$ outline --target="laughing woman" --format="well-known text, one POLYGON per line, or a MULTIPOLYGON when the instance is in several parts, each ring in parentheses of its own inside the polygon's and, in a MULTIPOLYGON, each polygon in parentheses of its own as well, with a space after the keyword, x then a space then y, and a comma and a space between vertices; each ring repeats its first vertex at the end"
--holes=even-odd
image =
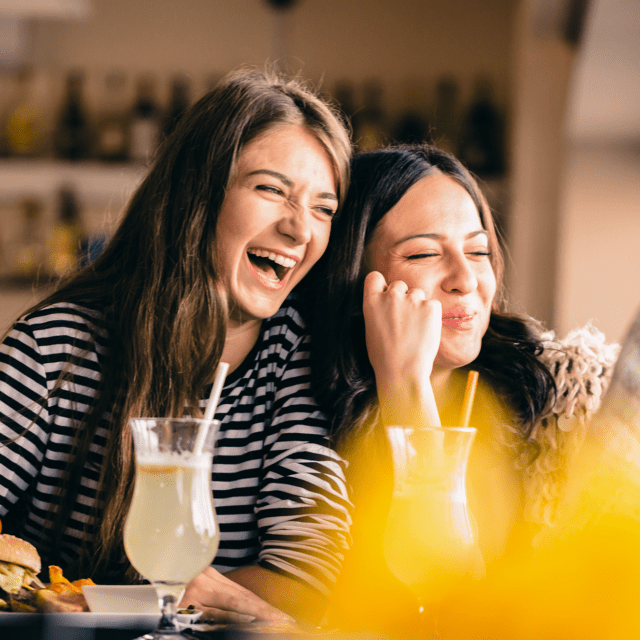
POLYGON ((215 563, 189 585, 183 601, 228 617, 243 614, 269 620, 317 616, 339 569, 349 538, 350 510, 341 458, 328 446, 328 424, 309 391, 308 338, 292 291, 326 249, 331 225, 347 186, 351 142, 342 120, 330 106, 296 80, 245 70, 230 75, 194 105, 162 147, 109 245, 94 263, 64 280, 55 291, 21 318, 7 334, 0 350, 0 511, 5 530, 33 542, 47 564, 59 564, 70 578, 91 577, 97 582, 136 581, 122 547, 123 524, 131 498, 134 470, 128 418, 135 416, 201 417, 219 361, 231 364, 215 417, 221 420, 211 483, 222 536, 215 563))

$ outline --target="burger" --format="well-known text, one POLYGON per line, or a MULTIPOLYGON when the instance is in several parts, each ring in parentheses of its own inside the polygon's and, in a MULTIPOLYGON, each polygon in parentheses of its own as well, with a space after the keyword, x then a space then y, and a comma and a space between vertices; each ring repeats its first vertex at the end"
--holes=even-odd
POLYGON ((35 547, 22 539, 6 534, 0 534, 0 610, 30 610, 34 590, 44 588, 44 584, 38 578, 41 568, 41 559, 35 547))

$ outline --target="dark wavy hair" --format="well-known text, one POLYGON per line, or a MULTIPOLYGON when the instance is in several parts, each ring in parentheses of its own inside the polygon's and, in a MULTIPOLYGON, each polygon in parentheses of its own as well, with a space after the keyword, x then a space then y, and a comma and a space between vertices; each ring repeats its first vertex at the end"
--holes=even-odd
POLYGON ((61 302, 73 303, 100 311, 109 338, 96 398, 78 426, 72 461, 65 469, 64 487, 53 522, 54 553, 64 533, 91 444, 106 415, 111 418, 97 490, 105 502, 93 528, 87 525, 85 547, 71 573, 99 580, 102 572, 115 562, 123 562, 130 579, 135 579, 123 553, 122 530, 133 487, 133 447, 127 419, 132 416, 200 416, 199 401, 220 360, 226 336, 228 304, 219 290, 219 266, 215 239, 218 215, 241 153, 252 140, 274 128, 286 125, 302 125, 322 144, 331 159, 340 201, 347 189, 351 148, 348 128, 340 112, 303 81, 268 70, 242 69, 231 73, 190 108, 161 147, 147 175, 132 198, 116 233, 97 261, 62 281, 54 292, 30 310, 61 302))
POLYGON ((362 311, 363 282, 367 272, 364 262, 365 249, 378 223, 415 182, 437 172, 451 177, 469 193, 478 210, 483 228, 488 232, 492 266, 498 285, 488 328, 483 339, 480 354, 470 367, 477 370, 507 402, 517 418, 522 438, 528 438, 535 421, 555 393, 555 384, 550 372, 537 358, 543 347, 539 338, 541 327, 531 319, 505 313, 503 278, 504 264, 500 244, 490 209, 474 177, 453 155, 427 144, 395 146, 358 154, 352 159, 350 188, 340 217, 332 227, 329 248, 306 284, 310 304, 309 319, 313 336, 313 374, 317 397, 333 420, 334 439, 339 446, 345 438, 370 426, 377 407, 377 399, 374 372, 368 360, 362 311))

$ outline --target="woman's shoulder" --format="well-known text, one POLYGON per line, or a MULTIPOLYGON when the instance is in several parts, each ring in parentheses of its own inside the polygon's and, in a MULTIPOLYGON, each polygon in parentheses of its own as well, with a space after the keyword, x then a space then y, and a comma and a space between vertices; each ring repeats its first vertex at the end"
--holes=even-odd
POLYGON ((28 332, 32 334, 38 339, 55 339, 55 337, 72 334, 79 335, 83 334, 104 336, 106 333, 104 321, 104 315, 101 311, 73 303, 59 302, 30 311, 17 320, 13 328, 13 332, 28 332))
POLYGON ((590 420, 599 408, 610 382, 619 351, 619 345, 607 342, 604 334, 591 324, 571 330, 562 340, 552 331, 542 331, 540 338, 542 349, 538 356, 550 372, 555 382, 556 390, 531 432, 523 458, 518 462, 519 468, 526 468, 524 483, 527 497, 525 504, 525 519, 540 524, 550 524, 554 522, 558 499, 562 494, 568 462, 582 446, 590 420))
POLYGON ((87 306, 69 302, 57 302, 32 310, 19 319, 32 324, 39 324, 48 322, 53 323, 61 323, 72 321, 83 323, 100 323, 104 317, 104 313, 100 310, 94 309, 87 306))
POLYGON ((582 406, 587 413, 591 413, 597 409, 610 382, 613 369, 619 353, 619 345, 607 342, 605 335, 592 324, 587 324, 571 331, 562 339, 558 338, 554 332, 546 331, 541 336, 542 350, 538 357, 546 365, 554 379, 556 386, 556 395, 553 406, 553 414, 572 416, 578 406, 582 406))

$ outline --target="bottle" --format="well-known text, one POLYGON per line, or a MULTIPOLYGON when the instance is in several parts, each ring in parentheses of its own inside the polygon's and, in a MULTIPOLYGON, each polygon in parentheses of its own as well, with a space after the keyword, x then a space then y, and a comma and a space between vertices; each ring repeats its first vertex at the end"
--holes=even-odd
POLYGON ((65 96, 54 132, 54 147, 56 156, 63 159, 74 160, 84 159, 89 156, 91 144, 90 135, 90 125, 88 115, 83 100, 83 94, 84 76, 82 72, 77 70, 69 73, 66 80, 65 96))
POLYGON ((394 138, 396 142, 406 144, 421 143, 427 141, 429 134, 429 123, 425 113, 427 109, 426 105, 426 101, 420 86, 413 82, 406 86, 404 92, 403 107, 394 129, 394 138))
POLYGON ((38 89, 42 87, 37 83, 35 74, 31 68, 22 68, 17 75, 17 94, 6 118, 6 146, 7 154, 11 156, 30 157, 40 155, 42 151, 43 128, 42 117, 38 102, 38 89))
POLYGON ((470 105, 463 119, 458 152, 459 158, 471 171, 482 176, 494 176, 503 173, 505 169, 504 144, 504 118, 496 104, 493 93, 493 83, 489 78, 483 77, 476 82, 475 92, 470 105))
POLYGON ((58 216, 51 230, 49 240, 48 269, 51 275, 58 277, 64 274, 73 267, 78 259, 83 237, 82 227, 80 217, 80 211, 76 195, 72 188, 64 185, 58 192, 58 216))
POLYGON ((155 83, 151 75, 144 75, 138 81, 136 98, 131 115, 130 126, 130 141, 129 156, 131 160, 146 163, 152 158, 156 151, 160 140, 160 111, 155 94, 155 83))
POLYGON ((173 78, 171 84, 169 106, 165 115, 163 126, 163 137, 166 138, 171 134, 182 115, 189 107, 191 102, 190 95, 190 86, 188 78, 183 75, 178 75, 173 78))
POLYGON ((380 82, 376 80, 367 80, 363 87, 363 107, 356 112, 352 120, 354 141, 358 151, 370 151, 384 145, 388 139, 388 133, 386 120, 383 107, 383 88, 380 82))
POLYGON ((114 69, 106 75, 102 103, 102 108, 96 123, 94 155, 98 159, 109 162, 122 162, 128 160, 129 143, 128 116, 124 93, 126 86, 126 79, 124 73, 114 69))
POLYGON ((45 258, 45 247, 42 208, 41 202, 30 197, 24 199, 21 203, 22 230, 18 241, 14 269, 15 275, 19 281, 32 281, 36 279, 43 266, 45 258))
POLYGON ((436 95, 434 112, 433 116, 434 124, 434 142, 438 147, 455 155, 458 151, 459 124, 458 101, 458 94, 459 88, 456 79, 450 76, 443 76, 438 81, 436 87, 436 95))

